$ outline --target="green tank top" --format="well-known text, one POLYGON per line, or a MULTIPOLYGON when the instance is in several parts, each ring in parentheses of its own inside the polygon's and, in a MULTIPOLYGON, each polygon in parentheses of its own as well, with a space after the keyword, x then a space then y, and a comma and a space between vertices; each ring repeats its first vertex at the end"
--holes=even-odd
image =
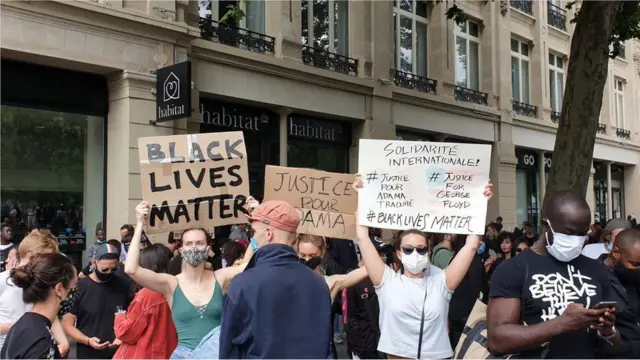
POLYGON ((178 284, 174 292, 172 306, 172 316, 178 337, 178 343, 192 350, 196 348, 204 337, 213 329, 221 324, 222 299, 222 291, 217 280, 214 279, 215 283, 213 295, 208 304, 200 307, 194 306, 186 297, 178 284))

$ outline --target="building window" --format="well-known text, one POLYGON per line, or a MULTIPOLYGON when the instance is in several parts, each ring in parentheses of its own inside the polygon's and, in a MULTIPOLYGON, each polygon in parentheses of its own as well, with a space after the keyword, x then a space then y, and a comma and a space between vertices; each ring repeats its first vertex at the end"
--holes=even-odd
POLYGON ((624 83, 622 79, 616 78, 614 80, 614 97, 615 111, 616 127, 620 129, 625 129, 624 120, 624 83))
POLYGON ((349 56, 348 35, 348 0, 302 0, 302 45, 324 50, 346 56, 349 56))
POLYGON ((455 25, 456 57, 455 62, 455 67, 456 85, 479 91, 480 78, 479 75, 479 25, 472 21, 468 20, 459 25, 455 25))
POLYGON ((427 77, 427 2, 420 0, 394 0, 394 12, 393 16, 394 26, 394 42, 395 68, 405 72, 427 77))
POLYGON ((0 196, 2 200, 2 218, 13 226, 13 238, 17 244, 32 228, 48 228, 59 240, 62 251, 69 250, 70 243, 62 240, 88 236, 91 243, 98 224, 103 224, 104 196, 104 118, 93 116, 2 105, 0 125, 2 129, 0 145, 0 196))
POLYGON ((553 112, 561 112, 563 99, 564 87, 564 58, 549 52, 549 76, 550 98, 550 105, 553 112))
POLYGON ((235 23, 233 19, 227 19, 224 23, 234 26, 240 27, 257 33, 264 34, 266 30, 265 21, 265 0, 238 1, 206 0, 198 0, 199 13, 200 17, 207 18, 218 21, 228 12, 230 6, 235 6, 244 12, 245 16, 241 19, 239 23, 235 23))
POLYGON ((511 38, 511 59, 512 81, 512 97, 515 101, 527 104, 530 104, 530 95, 529 66, 530 62, 529 55, 529 45, 523 42, 511 38))

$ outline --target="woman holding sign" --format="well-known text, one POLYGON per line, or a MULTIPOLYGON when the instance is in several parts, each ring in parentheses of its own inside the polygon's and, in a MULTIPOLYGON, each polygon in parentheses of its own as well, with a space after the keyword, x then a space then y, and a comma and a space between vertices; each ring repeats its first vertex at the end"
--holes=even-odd
MULTIPOLYGON (((187 359, 195 357, 194 352, 206 338, 207 347, 211 343, 210 338, 221 323, 222 297, 233 277, 242 272, 254 252, 250 250, 246 251, 244 265, 224 268, 213 272, 205 269, 205 262, 208 256, 209 244, 209 236, 204 229, 186 229, 182 235, 182 246, 183 270, 179 275, 175 276, 163 273, 157 273, 139 266, 140 258, 140 242, 142 230, 145 225, 149 210, 149 204, 143 201, 136 208, 137 224, 129 250, 125 267, 125 271, 138 285, 161 294, 165 297, 172 311, 172 316, 178 335, 178 345, 171 358, 176 359, 187 359)), ((250 197, 249 205, 252 209, 258 203, 250 197)), ((209 354, 211 358, 216 358, 215 354, 209 354)))
MULTIPOLYGON (((380 308, 380 339, 377 350, 387 354, 389 358, 449 358, 454 355, 447 335, 447 317, 449 305, 452 295, 466 274, 482 240, 481 236, 469 235, 465 245, 445 270, 437 274, 423 273, 429 266, 429 247, 425 234, 417 230, 404 231, 398 240, 400 245, 396 255, 402 261, 403 274, 396 273, 381 260, 375 247, 368 235, 368 227, 358 225, 357 233, 362 259, 378 296, 380 308)), ((364 185, 357 174, 353 185, 357 192, 364 185)), ((490 182, 484 189, 484 196, 488 198, 492 196, 492 186, 490 182)))

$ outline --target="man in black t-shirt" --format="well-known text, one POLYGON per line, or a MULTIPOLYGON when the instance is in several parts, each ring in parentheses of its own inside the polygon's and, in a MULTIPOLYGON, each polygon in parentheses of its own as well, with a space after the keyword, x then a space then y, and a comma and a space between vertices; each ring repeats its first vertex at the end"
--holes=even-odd
POLYGON ((129 282, 117 275, 119 252, 111 245, 106 243, 96 247, 94 259, 91 261, 95 269, 91 274, 78 282, 78 298, 68 314, 64 315, 63 322, 64 330, 77 344, 77 359, 111 359, 121 342, 115 338, 114 327, 115 313, 121 309, 125 311, 130 301, 130 291, 129 282))
POLYGON ((547 226, 532 247, 518 256, 506 261, 496 269, 492 279, 487 316, 488 344, 490 350, 497 355, 521 353, 524 358, 540 358, 544 347, 547 358, 594 358, 597 351, 610 352, 620 340, 619 335, 613 326, 615 319, 614 310, 606 308, 598 309, 592 308, 600 302, 614 299, 606 268, 598 262, 581 255, 581 251, 589 230, 591 218, 589 206, 582 197, 571 191, 560 191, 549 198, 542 212, 547 226))

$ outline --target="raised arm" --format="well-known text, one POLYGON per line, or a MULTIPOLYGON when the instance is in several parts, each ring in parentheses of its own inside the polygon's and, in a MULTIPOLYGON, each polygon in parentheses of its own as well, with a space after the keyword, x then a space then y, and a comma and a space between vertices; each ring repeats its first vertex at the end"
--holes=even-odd
POLYGON ((137 224, 129 248, 125 265, 125 273, 131 277, 135 282, 141 286, 162 294, 169 300, 177 283, 177 279, 173 276, 168 274, 158 273, 148 269, 143 268, 139 266, 140 256, 140 246, 141 236, 149 210, 147 202, 143 201, 136 208, 136 212, 137 224))
MULTIPOLYGON (((368 227, 359 224, 357 211, 356 213, 356 220, 357 226, 356 226, 358 245, 360 249, 361 257, 370 278, 374 286, 379 286, 382 282, 384 272, 386 265, 380 257, 368 234, 368 227)), ((364 186, 359 174, 357 174, 353 186, 355 191, 359 192, 359 189, 364 186)))
MULTIPOLYGON (((446 267, 444 271, 445 273, 446 285, 449 290, 455 291, 466 275, 473 260, 474 256, 476 256, 477 250, 482 240, 482 238, 478 235, 468 235, 464 246, 453 259, 449 266, 446 267)), ((488 201, 492 196, 492 183, 489 181, 484 190, 484 195, 488 201)))
MULTIPOLYGON (((226 292, 231 281, 234 277, 244 271, 247 265, 253 256, 254 252, 250 243, 246 250, 240 265, 236 266, 227 266, 226 268, 220 269, 215 272, 216 279, 220 282, 223 293, 227 293, 226 292)), ((250 215, 260 203, 257 200, 251 196, 247 200, 247 209, 250 215)))
POLYGON ((362 267, 345 274, 335 275, 329 276, 329 283, 332 284, 330 289, 331 293, 331 298, 334 299, 336 295, 340 293, 344 289, 349 288, 366 279, 368 275, 366 267, 362 267))

